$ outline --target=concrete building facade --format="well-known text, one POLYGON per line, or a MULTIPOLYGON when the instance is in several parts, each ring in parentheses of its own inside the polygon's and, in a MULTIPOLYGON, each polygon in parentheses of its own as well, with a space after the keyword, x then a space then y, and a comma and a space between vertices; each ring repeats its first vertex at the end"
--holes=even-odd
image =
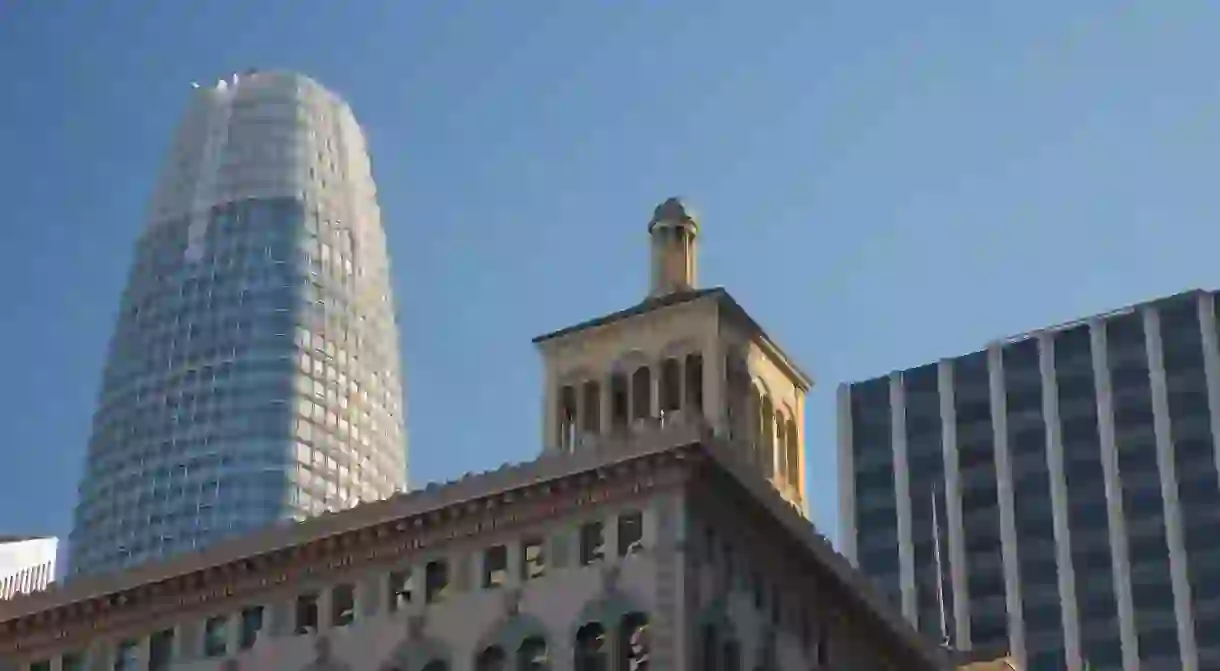
POLYGON ((0 599, 7 599, 20 594, 35 592, 47 588, 55 578, 58 543, 58 539, 53 537, 11 536, 0 536, 0 599))
POLYGON ((1215 293, 1193 291, 996 342, 984 350, 839 388, 841 548, 929 637, 946 637, 959 647, 1004 647, 1029 670, 1203 670, 1220 668, 1220 507, 1219 450, 1220 372, 1215 293))
MULTIPOLYGON (((804 516, 805 495, 773 408, 798 416, 807 381, 723 290, 699 291, 688 274, 686 282, 657 286, 646 301, 628 310, 536 339, 545 364, 544 425, 549 428, 541 456, 513 465, 230 541, 109 576, 84 577, 61 589, 0 604, 0 659, 9 661, 9 671, 299 669, 403 670, 402 671, 803 671, 811 668, 933 671, 952 667, 951 657, 921 636, 877 594, 804 516), (759 412, 736 415, 769 375, 770 422, 758 402, 759 412)), ((654 268, 693 268, 693 263, 672 263, 680 246, 654 244, 654 268)), ((684 221, 689 215, 675 201, 659 208, 658 217, 684 221)), ((674 227, 652 226, 674 243, 674 227)))
POLYGON ((347 103, 308 78, 288 73, 248 72, 195 90, 159 180, 123 297, 105 368, 70 538, 70 573, 81 574, 106 571, 193 549, 282 520, 299 519, 391 495, 405 487, 407 472, 399 356, 385 239, 364 137, 347 103))

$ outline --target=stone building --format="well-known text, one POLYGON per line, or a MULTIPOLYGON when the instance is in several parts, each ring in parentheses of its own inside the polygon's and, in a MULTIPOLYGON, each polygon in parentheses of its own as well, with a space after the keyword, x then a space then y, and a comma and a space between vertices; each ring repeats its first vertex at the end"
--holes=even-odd
POLYGON ((214 669, 351 669, 355 671, 641 670, 947 669, 953 664, 891 609, 808 522, 803 470, 802 402, 811 383, 723 289, 697 290, 694 285, 695 222, 675 199, 659 207, 649 228, 653 244, 653 292, 637 307, 538 338, 545 366, 544 450, 539 458, 221 543, 196 553, 145 564, 112 576, 83 577, 52 590, 0 603, 0 660, 21 671, 210 671, 214 669))
POLYGON ((0 536, 0 599, 7 599, 17 594, 33 592, 44 589, 55 579, 58 539, 53 537, 21 536, 0 536))
POLYGON ((958 671, 1022 671, 1022 667, 1013 656, 1005 655, 998 657, 991 655, 973 655, 959 661, 958 671))

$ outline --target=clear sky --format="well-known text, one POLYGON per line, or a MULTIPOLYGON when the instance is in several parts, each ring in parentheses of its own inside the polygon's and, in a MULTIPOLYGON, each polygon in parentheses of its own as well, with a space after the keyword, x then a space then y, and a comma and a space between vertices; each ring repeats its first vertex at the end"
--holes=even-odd
POLYGON ((701 284, 725 286, 819 382, 807 409, 808 475, 816 522, 830 535, 837 533, 834 404, 835 385, 981 348, 988 340, 1197 286, 1220 286, 1220 186, 1219 4, 1207 0, 1141 3, 1100 0, 936 3, 791 0, 328 2, 0 0, 0 195, 3 379, 0 389, 0 532, 67 533, 108 338, 155 174, 194 81, 206 82, 249 67, 299 69, 348 99, 367 132, 392 253, 407 384, 411 477, 415 485, 530 458, 539 451, 539 365, 530 337, 635 303, 646 291, 646 224, 653 207, 668 195, 684 195, 702 218, 701 284))

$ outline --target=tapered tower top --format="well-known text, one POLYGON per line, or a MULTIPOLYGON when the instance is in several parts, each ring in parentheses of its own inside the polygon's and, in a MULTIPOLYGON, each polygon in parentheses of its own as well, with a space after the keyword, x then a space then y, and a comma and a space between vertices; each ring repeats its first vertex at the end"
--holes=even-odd
POLYGON ((651 239, 651 279, 649 296, 654 298, 694 289, 696 281, 696 240, 699 226, 679 198, 671 197, 656 207, 648 228, 651 239))

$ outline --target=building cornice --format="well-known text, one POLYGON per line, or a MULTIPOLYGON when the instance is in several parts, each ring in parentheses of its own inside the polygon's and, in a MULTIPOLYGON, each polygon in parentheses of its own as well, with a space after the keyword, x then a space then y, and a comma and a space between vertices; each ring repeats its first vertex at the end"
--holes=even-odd
POLYGON ((604 327, 670 307, 694 302, 709 297, 731 318, 744 325, 765 353, 804 391, 809 391, 814 383, 813 378, 798 366, 734 298, 722 286, 670 294, 646 300, 629 308, 595 318, 534 338, 533 342, 540 347, 548 346, 553 341, 563 341, 577 334, 604 327))
POLYGON ((714 436, 706 423, 660 427, 573 453, 549 453, 530 463, 513 465, 303 522, 220 544, 199 553, 152 563, 110 575, 77 580, 53 589, 0 603, 0 655, 86 642, 98 636, 157 628, 153 623, 180 619, 184 610, 205 610, 240 605, 286 584, 327 580, 384 565, 421 551, 452 546, 488 533, 561 517, 577 509, 678 488, 710 467, 747 496, 806 553, 810 567, 822 577, 818 582, 841 596, 842 611, 884 630, 903 649, 935 665, 937 652, 892 609, 814 527, 744 460, 745 451, 714 436))
POLYGON ((221 543, 207 550, 106 575, 80 579, 48 591, 19 597, 0 605, 0 654, 92 638, 103 632, 123 631, 192 608, 214 608, 224 601, 248 599, 253 594, 303 580, 321 580, 365 567, 391 563, 404 555, 461 542, 487 532, 535 523, 576 509, 678 485, 684 476, 684 464, 700 442, 700 428, 679 426, 656 430, 627 442, 606 441, 602 447, 573 454, 545 455, 534 461, 460 479, 237 540, 221 543))

